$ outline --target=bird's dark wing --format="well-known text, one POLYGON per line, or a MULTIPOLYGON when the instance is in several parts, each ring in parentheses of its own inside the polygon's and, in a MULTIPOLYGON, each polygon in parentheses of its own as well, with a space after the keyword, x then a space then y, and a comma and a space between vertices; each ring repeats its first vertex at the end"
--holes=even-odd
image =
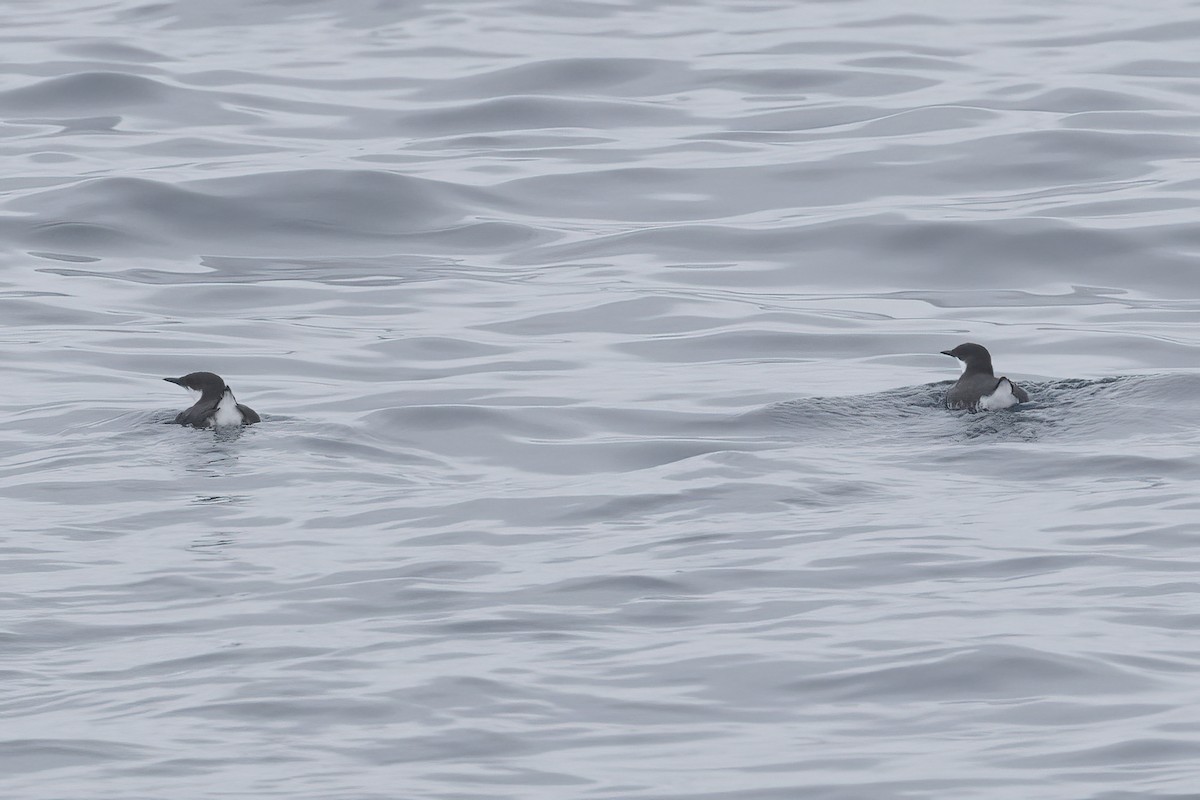
POLYGON ((207 427, 211 422, 211 418, 215 413, 219 402, 219 398, 215 400, 200 401, 191 407, 178 414, 174 420, 175 424, 188 425, 195 427, 207 427))
POLYGON ((243 416, 244 424, 251 424, 261 422, 261 417, 252 409, 238 402, 237 407, 243 416))
POLYGON ((1029 402, 1029 396, 1027 392, 1010 380, 1002 377, 1001 380, 1009 380, 1010 385, 1012 388, 1013 394, 1019 403, 1029 402))
POLYGON ((948 391, 944 402, 948 408, 973 410, 978 403, 981 397, 992 393, 999 382, 993 376, 976 373, 962 376, 948 391))

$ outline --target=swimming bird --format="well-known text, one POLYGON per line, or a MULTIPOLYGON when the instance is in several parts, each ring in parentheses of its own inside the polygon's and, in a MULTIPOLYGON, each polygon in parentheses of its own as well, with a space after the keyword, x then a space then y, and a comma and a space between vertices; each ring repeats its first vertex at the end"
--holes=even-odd
POLYGON ((1028 394, 1006 377, 995 378, 990 353, 983 346, 973 343, 963 343, 951 350, 940 352, 956 358, 961 362, 963 369, 961 377, 947 392, 944 404, 951 409, 966 409, 973 412, 984 410, 1000 410, 1029 400, 1028 394))
POLYGON ((201 394, 194 405, 177 415, 173 423, 201 428, 208 427, 228 427, 260 422, 261 418, 255 411, 247 406, 237 403, 232 391, 220 376, 210 372, 194 372, 178 378, 164 378, 164 380, 201 394))

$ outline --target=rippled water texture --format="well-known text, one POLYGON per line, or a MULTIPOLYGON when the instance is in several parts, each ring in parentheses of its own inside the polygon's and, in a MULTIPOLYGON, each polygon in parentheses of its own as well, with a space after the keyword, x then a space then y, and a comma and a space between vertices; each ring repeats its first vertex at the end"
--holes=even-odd
POLYGON ((291 800, 693 800, 1180 800, 1200 796, 1200 447, 1199 7, 1193 3, 697 2, 122 0, 13 0, 0 30, 0 285, 2 554, 0 796, 25 800, 284 798, 291 800), (938 405, 956 364, 938 352, 977 340, 1034 401, 998 414, 951 413, 938 405), (266 420, 242 431, 198 431, 165 424, 190 400, 161 377, 215 370, 266 420))

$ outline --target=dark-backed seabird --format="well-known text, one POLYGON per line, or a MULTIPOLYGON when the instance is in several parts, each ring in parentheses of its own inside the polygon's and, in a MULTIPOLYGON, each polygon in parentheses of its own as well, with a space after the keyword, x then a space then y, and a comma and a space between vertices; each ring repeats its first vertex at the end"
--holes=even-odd
POLYGON ((209 427, 229 427, 260 422, 261 418, 254 410, 237 402, 231 390, 219 375, 209 372, 194 372, 179 378, 164 378, 164 380, 195 392, 200 392, 200 396, 195 404, 175 417, 174 423, 200 428, 209 427))
POLYGON ((1028 394, 1006 377, 995 378, 990 353, 983 346, 973 343, 965 343, 942 353, 956 358, 962 363, 963 371, 961 377, 947 392, 944 404, 951 409, 966 409, 971 411, 1000 410, 1029 400, 1028 394))

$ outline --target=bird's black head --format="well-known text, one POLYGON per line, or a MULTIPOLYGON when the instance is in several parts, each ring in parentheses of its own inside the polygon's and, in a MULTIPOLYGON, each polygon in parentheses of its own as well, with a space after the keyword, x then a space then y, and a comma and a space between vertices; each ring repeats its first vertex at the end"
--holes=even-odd
POLYGON ((220 376, 210 372, 193 372, 178 378, 164 378, 165 381, 173 383, 187 389, 200 392, 203 399, 223 396, 227 385, 220 376))
POLYGON ((953 356, 964 363, 964 374, 971 373, 982 373, 988 375, 994 375, 990 353, 983 346, 973 343, 963 343, 951 350, 941 352, 946 355, 953 356))

